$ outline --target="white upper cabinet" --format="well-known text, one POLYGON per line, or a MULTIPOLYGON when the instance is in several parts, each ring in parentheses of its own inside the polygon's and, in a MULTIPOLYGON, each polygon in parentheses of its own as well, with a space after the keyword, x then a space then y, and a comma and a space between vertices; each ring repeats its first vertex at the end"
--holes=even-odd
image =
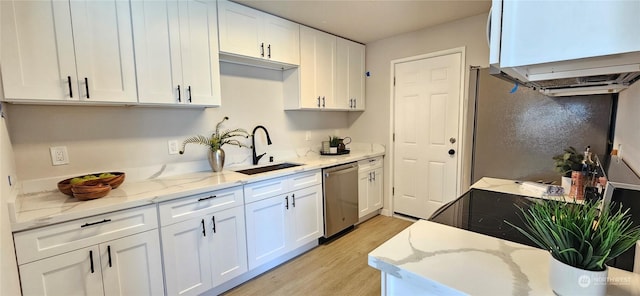
POLYGON ((309 27, 301 26, 300 33, 300 65, 299 69, 285 71, 285 109, 290 110, 333 110, 356 111, 364 110, 364 72, 365 46, 309 27))
POLYGON ((133 23, 137 73, 139 92, 139 102, 143 104, 169 104, 207 106, 219 106, 221 102, 218 51, 217 20, 216 2, 212 0, 165 1, 155 0, 132 1, 133 23))
POLYGON ((131 12, 127 1, 108 0, 102 1, 9 1, 2 1, 2 38, 2 69, 5 100, 12 101, 34 101, 55 103, 84 101, 95 102, 135 103, 137 99, 131 21, 131 12))
POLYGON ((337 37, 337 61, 336 84, 336 107, 357 110, 364 110, 365 106, 364 95, 365 91, 364 87, 365 69, 365 46, 361 44, 337 37))
POLYGON ((305 26, 301 27, 301 44, 300 48, 301 54, 300 77, 300 108, 312 108, 331 109, 336 107, 335 97, 336 47, 337 37, 305 26))
POLYGON ((287 20, 241 5, 227 1, 219 1, 219 19, 220 53, 285 64, 295 66, 300 63, 299 42, 300 25, 287 20))

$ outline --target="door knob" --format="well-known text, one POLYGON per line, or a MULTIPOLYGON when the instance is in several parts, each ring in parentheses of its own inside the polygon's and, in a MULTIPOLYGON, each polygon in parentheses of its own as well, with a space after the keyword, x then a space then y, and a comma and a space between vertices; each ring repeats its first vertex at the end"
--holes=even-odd
POLYGON ((454 149, 450 149, 448 152, 449 155, 454 155, 455 154, 455 150, 454 149))

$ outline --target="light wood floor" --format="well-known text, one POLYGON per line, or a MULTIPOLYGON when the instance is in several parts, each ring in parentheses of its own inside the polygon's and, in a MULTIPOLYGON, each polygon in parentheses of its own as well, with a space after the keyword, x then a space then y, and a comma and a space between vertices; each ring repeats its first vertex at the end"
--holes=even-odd
POLYGON ((411 224, 411 222, 399 219, 379 215, 359 225, 352 231, 342 237, 327 244, 321 245, 306 253, 225 293, 226 296, 243 295, 301 295, 305 296, 318 295, 329 295, 336 296, 347 295, 351 296, 366 295, 380 295, 380 271, 367 265, 367 256, 369 252, 411 224))

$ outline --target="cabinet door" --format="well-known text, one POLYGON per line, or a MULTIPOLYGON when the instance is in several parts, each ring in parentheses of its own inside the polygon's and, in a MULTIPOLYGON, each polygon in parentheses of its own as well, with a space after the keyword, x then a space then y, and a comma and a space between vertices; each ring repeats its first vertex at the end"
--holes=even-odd
POLYGON ((295 65, 299 65, 300 61, 300 46, 299 48, 300 25, 278 17, 266 14, 264 16, 264 36, 263 40, 266 42, 265 57, 270 60, 295 65))
POLYGON ((209 237, 210 246, 209 246, 213 278, 212 282, 214 287, 234 278, 235 277, 244 273, 248 270, 245 225, 244 207, 241 206, 221 211, 207 217, 208 223, 212 233, 209 237))
POLYGON ((63 295, 67 296, 96 295, 103 295, 103 289, 99 250, 98 246, 94 246, 85 248, 22 265, 19 267, 23 296, 38 295, 63 295))
POLYGON ((287 210, 291 206, 288 202, 288 196, 277 196, 274 197, 250 203, 245 206, 246 216, 248 263, 250 270, 270 261, 287 252, 287 240, 289 236, 287 233, 289 229, 287 225, 287 210))
POLYGON ((95 1, 84 0, 86 1, 70 1, 77 70, 77 79, 79 87, 79 95, 82 100, 112 102, 137 102, 137 97, 132 28, 131 23, 131 12, 128 1, 113 0, 95 1))
POLYGON ((131 3, 134 37, 138 92, 138 102, 145 103, 176 104, 182 101, 182 97, 178 101, 178 88, 182 83, 182 67, 180 57, 180 44, 178 12, 178 2, 174 0, 146 0, 144 1, 132 1, 131 3))
POLYGON ((336 37, 332 35, 316 30, 307 27, 301 26, 300 31, 300 60, 301 108, 332 108, 335 106, 334 97, 334 92, 336 53, 336 37))
POLYGON ((323 213, 322 206, 322 189, 321 185, 317 185, 293 192, 290 196, 290 203, 289 214, 291 218, 288 224, 290 228, 289 232, 291 236, 291 250, 316 240, 324 235, 323 213))
POLYGON ((220 51, 222 52, 257 58, 263 58, 265 50, 264 43, 261 39, 262 31, 263 13, 245 6, 227 1, 219 1, 219 23, 220 51))
POLYGON ((5 99, 52 100, 78 100, 75 60, 69 3, 68 1, 30 1, 6 0, 0 1, 1 9, 1 23, 0 40, 2 67, 2 76, 5 99))
POLYGON ((364 171, 359 171, 358 179, 359 177, 358 186, 358 203, 359 219, 366 215, 370 212, 369 201, 369 195, 370 195, 369 191, 371 187, 372 173, 371 169, 364 171))
POLYGON ((164 295, 164 288, 162 273, 162 268, 158 230, 154 229, 146 232, 104 243, 99 246, 104 286, 104 294, 107 296, 123 296, 132 295, 145 296, 164 295))
POLYGON ((341 38, 337 38, 337 48, 336 52, 337 56, 336 71, 336 107, 343 109, 364 110, 364 100, 363 96, 364 92, 364 45, 341 38))
POLYGON ((182 95, 185 101, 191 104, 211 106, 219 106, 221 101, 220 84, 220 74, 218 52, 218 40, 216 0, 189 0, 187 1, 179 1, 180 35, 181 44, 182 64, 183 82, 182 95))
POLYGON ((211 231, 205 228, 206 223, 204 218, 200 219, 192 219, 164 227, 161 230, 166 284, 166 290, 168 295, 197 295, 212 288, 212 278, 211 274, 207 235, 211 235, 211 231))
POLYGON ((383 184, 384 180, 383 169, 384 168, 380 167, 373 170, 373 179, 370 185, 368 192, 368 196, 369 205, 371 212, 379 209, 383 207, 383 184))

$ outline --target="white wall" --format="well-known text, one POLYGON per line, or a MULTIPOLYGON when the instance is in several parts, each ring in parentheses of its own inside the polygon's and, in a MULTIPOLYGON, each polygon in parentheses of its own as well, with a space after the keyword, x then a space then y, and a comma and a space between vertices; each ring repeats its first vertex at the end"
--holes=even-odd
POLYGON ((614 149, 620 149, 620 155, 631 168, 638 174, 640 174, 640 133, 638 129, 640 122, 637 115, 640 114, 640 82, 637 82, 629 88, 620 93, 619 98, 617 112, 615 137, 614 138, 614 149))
MULTIPOLYGON (((282 72, 233 64, 221 63, 222 107, 218 108, 201 109, 122 107, 46 106, 26 105, 9 105, 10 134, 14 149, 18 176, 22 181, 95 172, 194 161, 206 161, 206 147, 188 145, 185 155, 168 155, 167 141, 171 139, 183 140, 187 137, 198 134, 209 135, 215 128, 216 123, 226 115, 231 119, 225 123, 224 128, 246 128, 250 133, 255 125, 265 125, 269 131, 273 144, 267 147, 264 143, 264 136, 259 136, 258 153, 305 147, 319 147, 321 141, 337 130, 339 134, 344 134, 348 126, 346 112, 327 112, 283 111, 283 93, 282 72), (67 145, 70 165, 51 166, 49 146, 67 145), (304 141, 307 130, 311 135, 311 141, 304 141)), ((246 164, 250 163, 251 150, 227 145, 223 147, 227 153, 227 159, 243 159, 246 164)), ((251 139, 244 139, 249 145, 251 139)))
MULTIPOLYGON (((372 75, 366 79, 366 112, 349 114, 350 128, 349 133, 363 142, 384 143, 388 148, 390 144, 390 107, 391 101, 390 90, 391 82, 390 73, 391 61, 398 59, 459 47, 466 47, 466 67, 471 65, 487 67, 489 53, 485 30, 486 26, 487 14, 482 14, 457 21, 397 36, 367 44, 366 53, 366 68, 372 75)), ((389 209, 391 190, 391 170, 389 157, 385 157, 385 209, 389 209)), ((468 86, 468 71, 466 71, 465 84, 465 101, 467 97, 466 93, 468 86)), ((470 163, 468 159, 464 162, 470 163)), ((464 172, 465 176, 469 172, 464 172)), ((466 171, 470 169, 465 167, 466 171)))

